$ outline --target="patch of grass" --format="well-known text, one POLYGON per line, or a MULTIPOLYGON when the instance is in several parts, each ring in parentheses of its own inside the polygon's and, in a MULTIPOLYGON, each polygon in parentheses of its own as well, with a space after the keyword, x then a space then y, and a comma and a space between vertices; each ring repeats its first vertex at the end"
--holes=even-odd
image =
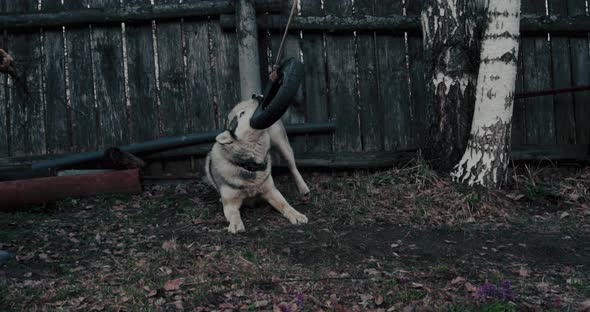
POLYGON ((513 312, 517 311, 516 306, 512 304, 503 302, 498 302, 494 303, 489 303, 477 305, 452 305, 443 311, 452 312, 513 312))

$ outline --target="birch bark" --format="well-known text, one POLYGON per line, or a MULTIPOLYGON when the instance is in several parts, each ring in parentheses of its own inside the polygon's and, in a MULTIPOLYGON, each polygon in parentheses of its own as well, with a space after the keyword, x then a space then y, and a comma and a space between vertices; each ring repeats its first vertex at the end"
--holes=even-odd
POLYGON ((481 62, 477 81, 475 110, 469 139, 465 153, 451 174, 455 181, 465 183, 469 185, 481 185, 487 187, 499 187, 505 182, 508 162, 508 154, 510 147, 510 134, 513 109, 520 31, 520 0, 496 0, 490 1, 487 15, 488 25, 482 41, 481 62))

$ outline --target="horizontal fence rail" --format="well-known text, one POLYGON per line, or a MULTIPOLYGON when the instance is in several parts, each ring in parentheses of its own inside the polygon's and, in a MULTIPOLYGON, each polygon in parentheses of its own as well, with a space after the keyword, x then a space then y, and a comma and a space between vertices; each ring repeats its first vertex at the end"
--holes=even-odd
MULTIPOLYGON (((92 24, 108 24, 126 22, 135 22, 168 19, 174 19, 194 17, 205 17, 215 15, 235 13, 235 5, 233 0, 208 0, 210 1, 189 2, 174 4, 166 4, 95 8, 84 8, 72 10, 65 10, 50 12, 20 13, 0 14, 0 28, 9 29, 17 29, 47 27, 76 26, 92 24)), ((261 12, 276 12, 281 9, 281 0, 255 0, 255 6, 261 12)))

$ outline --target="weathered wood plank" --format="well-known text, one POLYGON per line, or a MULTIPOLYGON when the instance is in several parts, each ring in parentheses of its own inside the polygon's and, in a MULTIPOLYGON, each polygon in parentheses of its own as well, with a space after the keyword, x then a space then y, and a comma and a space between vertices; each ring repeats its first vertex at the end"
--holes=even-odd
MULTIPOLYGON (((45 126, 45 113, 42 101, 41 84, 41 52, 40 31, 38 28, 35 32, 25 33, 8 33, 6 50, 18 61, 18 72, 27 85, 28 93, 11 79, 9 89, 9 111, 11 121, 10 142, 12 155, 29 155, 42 154, 46 152, 45 126)), ((6 1, 6 12, 35 12, 37 8, 37 0, 24 0, 22 1, 6 1)))
MULTIPOLYGON (((10 156, 10 146, 9 142, 10 124, 10 120, 8 96, 8 79, 7 75, 1 75, 0 78, 0 157, 5 157, 10 156)), ((0 33, 0 46, 7 48, 6 47, 6 41, 7 39, 3 30, 0 33)), ((0 12, 4 13, 6 9, 5 4, 5 0, 1 0, 0 3, 0 12)))
MULTIPOLYGON (((576 142, 576 127, 573 94, 569 93, 554 95, 555 115, 556 144, 572 144, 576 142)), ((551 40, 553 88, 567 88, 572 86, 572 73, 570 51, 570 43, 568 37, 556 36, 551 35, 551 40)), ((567 2, 560 0, 549 0, 549 15, 567 16, 568 12, 567 7, 567 2)))
MULTIPOLYGON (((183 54, 182 31, 179 19, 174 21, 156 22, 157 38, 160 90, 159 91, 161 103, 161 107, 163 131, 164 136, 179 135, 185 133, 188 128, 188 120, 187 109, 185 99, 183 94, 184 90, 184 69, 183 54)), ((174 4, 179 3, 179 0, 158 0, 157 4, 174 4)))
MULTIPOLYGON (((573 82, 573 86, 590 85, 590 56, 588 43, 589 37, 584 38, 571 38, 570 40, 573 82)), ((590 92, 578 92, 574 94, 576 129, 576 144, 590 144, 590 138, 590 106, 590 92)), ((584 0, 567 0, 568 6, 568 14, 574 16, 583 15, 587 14, 584 0)))
MULTIPOLYGON (((9 120, 7 96, 6 92, 7 90, 7 77, 3 75, 4 76, 0 76, 0 157, 6 157, 10 155, 9 151, 8 136, 9 120)), ((4 44, 4 37, 0 34, 2 38, 0 40, 3 46, 4 44)))
MULTIPOLYGON (((98 149, 98 138, 99 128, 97 116, 98 112, 96 105, 94 93, 94 80, 92 60, 92 50, 90 28, 89 26, 84 28, 74 29, 66 28, 66 36, 67 66, 68 72, 67 83, 72 115, 72 138, 73 142, 72 151, 76 151, 80 152, 94 150, 98 149)), ((87 0, 82 1, 66 1, 65 6, 66 9, 79 9, 87 6, 87 0)))
MULTIPOLYGON (((287 111, 281 119, 284 124, 294 124, 305 123, 306 119, 306 110, 304 88, 305 83, 303 82, 287 111)), ((299 33, 289 33, 285 40, 283 53, 280 62, 289 58, 301 59, 301 41, 299 33)), ((283 31, 271 31, 271 64, 275 64, 283 33, 283 31)), ((299 152, 305 150, 305 137, 294 137, 290 139, 290 143, 294 151, 299 152)), ((283 14, 287 16, 289 15, 293 4, 292 0, 288 0, 284 2, 283 14)), ((295 11, 295 15, 299 12, 295 11)))
MULTIPOLYGON (((522 43, 524 67, 524 91, 542 90, 551 88, 551 63, 550 52, 551 52, 547 38, 523 38, 522 43)), ((551 96, 535 98, 525 100, 527 116, 527 144, 555 144, 555 123, 553 97, 551 96)), ((522 5, 522 10, 523 14, 545 14, 545 3, 537 0, 523 0, 522 5)))
MULTIPOLYGON (((377 49, 383 45, 383 38, 377 39, 376 33, 363 33, 357 33, 356 42, 356 63, 358 79, 357 82, 358 91, 357 96, 358 105, 360 109, 360 121, 363 149, 370 152, 377 151, 382 151, 384 146, 384 137, 387 130, 385 126, 385 102, 381 100, 379 75, 380 61, 377 49)), ((370 16, 383 13, 380 10, 384 9, 383 5, 383 1, 376 3, 372 0, 358 0, 354 2, 355 8, 355 15, 364 16, 370 16)), ((387 0, 387 5, 391 2, 387 0)), ((397 88, 392 85, 392 89, 397 88)))
MULTIPOLYGON (((43 67, 44 95, 46 114, 46 129, 47 151, 51 154, 57 154, 66 152, 71 150, 73 144, 71 122, 72 113, 68 105, 66 95, 66 85, 64 43, 64 34, 61 27, 44 29, 43 36, 43 67)), ((42 11, 63 9, 60 0, 43 0, 42 5, 42 11)))
MULTIPOLYGON (((140 23, 126 23, 127 52, 129 100, 130 104, 130 118, 131 126, 130 139, 134 142, 140 142, 154 139, 160 136, 160 131, 158 97, 156 86, 156 72, 154 58, 154 47, 152 23, 151 21, 140 23)), ((150 0, 126 0, 125 5, 136 5, 149 4, 150 0)))
MULTIPOLYGON (((408 148, 414 144, 414 136, 412 126, 413 111, 409 94, 409 80, 406 61, 406 47, 405 38, 402 36, 395 37, 390 35, 383 35, 377 32, 377 58, 378 60, 377 71, 379 79, 379 99, 383 108, 383 113, 375 115, 376 120, 382 120, 381 126, 384 130, 384 146, 386 151, 391 151, 408 148)), ((382 2, 378 1, 375 9, 376 15, 403 14, 403 4, 401 0, 382 2)))
POLYGON ((217 110, 218 128, 225 128, 228 113, 239 101, 240 97, 239 78, 237 74, 239 70, 237 42, 236 32, 223 32, 220 26, 218 19, 212 19, 210 27, 210 37, 212 40, 212 52, 214 56, 214 68, 215 84, 217 88, 217 110))
MULTIPOLYGON (((303 56, 305 72, 304 88, 306 109, 306 119, 310 122, 320 122, 330 120, 330 111, 328 97, 328 92, 325 53, 324 41, 325 35, 304 31, 301 46, 303 56)), ((308 136, 306 143, 306 150, 314 152, 332 152, 332 139, 327 136, 308 136)), ((320 1, 314 0, 301 0, 301 16, 319 16, 323 14, 320 1)))
MULTIPOLYGON (((362 151, 362 145, 356 82, 355 45, 355 38, 349 34, 335 35, 330 34, 326 36, 326 46, 328 70, 329 94, 330 106, 333 110, 336 119, 337 129, 335 135, 334 151, 362 151)), ((351 16, 353 12, 352 0, 324 0, 325 9, 325 13, 340 16, 351 16)))
MULTIPOLYGON (((89 24, 119 24, 123 22, 148 22, 152 20, 177 19, 184 17, 206 17, 212 15, 231 14, 235 12, 234 0, 221 0, 201 1, 190 3, 173 3, 165 5, 157 5, 153 6, 148 4, 119 7, 115 6, 92 7, 78 6, 72 2, 80 2, 84 0, 66 0, 66 7, 75 7, 76 10, 57 10, 50 12, 35 13, 28 11, 23 14, 5 14, 0 17, 0 27, 5 29, 74 26, 85 26, 89 24)), ((280 11, 282 0, 255 0, 255 4, 258 12, 280 11)), ((16 3, 19 1, 10 1, 16 3)))
MULTIPOLYGON (((186 70, 187 80, 186 97, 188 105, 189 125, 189 132, 208 131, 216 128, 215 105, 215 94, 211 64, 209 26, 209 21, 185 20, 183 25, 183 29, 186 42, 186 48, 187 66, 186 70)), ((201 1, 199 0, 190 0, 193 1, 201 1)))
MULTIPOLYGON (((100 146, 119 145, 128 141, 129 134, 128 129, 127 111, 125 97, 122 34, 121 24, 115 26, 93 27, 92 32, 93 47, 92 52, 96 98, 97 103, 100 128, 99 138, 100 146)), ((120 7, 119 0, 88 0, 90 7, 120 7)))
MULTIPOLYGON (((414 36, 408 36, 408 51, 410 78, 410 90, 411 106, 414 113, 412 124, 415 145, 419 147, 424 145, 428 134, 429 124, 429 119, 427 113, 428 98, 425 91, 427 81, 425 77, 427 63, 425 63, 422 38, 414 36)), ((422 0, 410 0, 406 2, 407 15, 420 15, 422 8, 422 0)))
MULTIPOLYGON (((524 101, 517 99, 514 103, 511 134, 511 142, 512 148, 518 147, 526 143, 526 106, 524 101)), ((523 92, 524 69, 523 62, 523 49, 519 49, 518 64, 515 91, 516 94, 523 92)))

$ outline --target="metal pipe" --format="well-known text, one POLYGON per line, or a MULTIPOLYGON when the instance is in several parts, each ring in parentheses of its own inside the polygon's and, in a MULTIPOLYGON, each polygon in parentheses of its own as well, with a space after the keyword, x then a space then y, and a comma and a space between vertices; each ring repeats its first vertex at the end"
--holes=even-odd
MULTIPOLYGON (((175 137, 164 138, 156 140, 132 144, 120 147, 121 150, 134 154, 147 154, 172 149, 201 144, 214 142, 216 137, 221 131, 217 130, 208 132, 175 137)), ((95 151, 76 154, 57 159, 40 161, 31 165, 31 169, 34 171, 53 169, 60 169, 76 165, 101 159, 104 155, 104 151, 95 151)), ((329 122, 295 125, 286 126, 287 133, 292 135, 297 134, 315 134, 331 132, 335 131, 335 121, 329 121, 329 122)))
POLYGON ((525 92, 517 94, 515 94, 515 99, 522 99, 526 98, 539 97, 549 95, 578 92, 585 91, 589 91, 590 89, 590 85, 585 85, 587 86, 579 86, 567 88, 555 89, 551 89, 539 91, 525 92))

